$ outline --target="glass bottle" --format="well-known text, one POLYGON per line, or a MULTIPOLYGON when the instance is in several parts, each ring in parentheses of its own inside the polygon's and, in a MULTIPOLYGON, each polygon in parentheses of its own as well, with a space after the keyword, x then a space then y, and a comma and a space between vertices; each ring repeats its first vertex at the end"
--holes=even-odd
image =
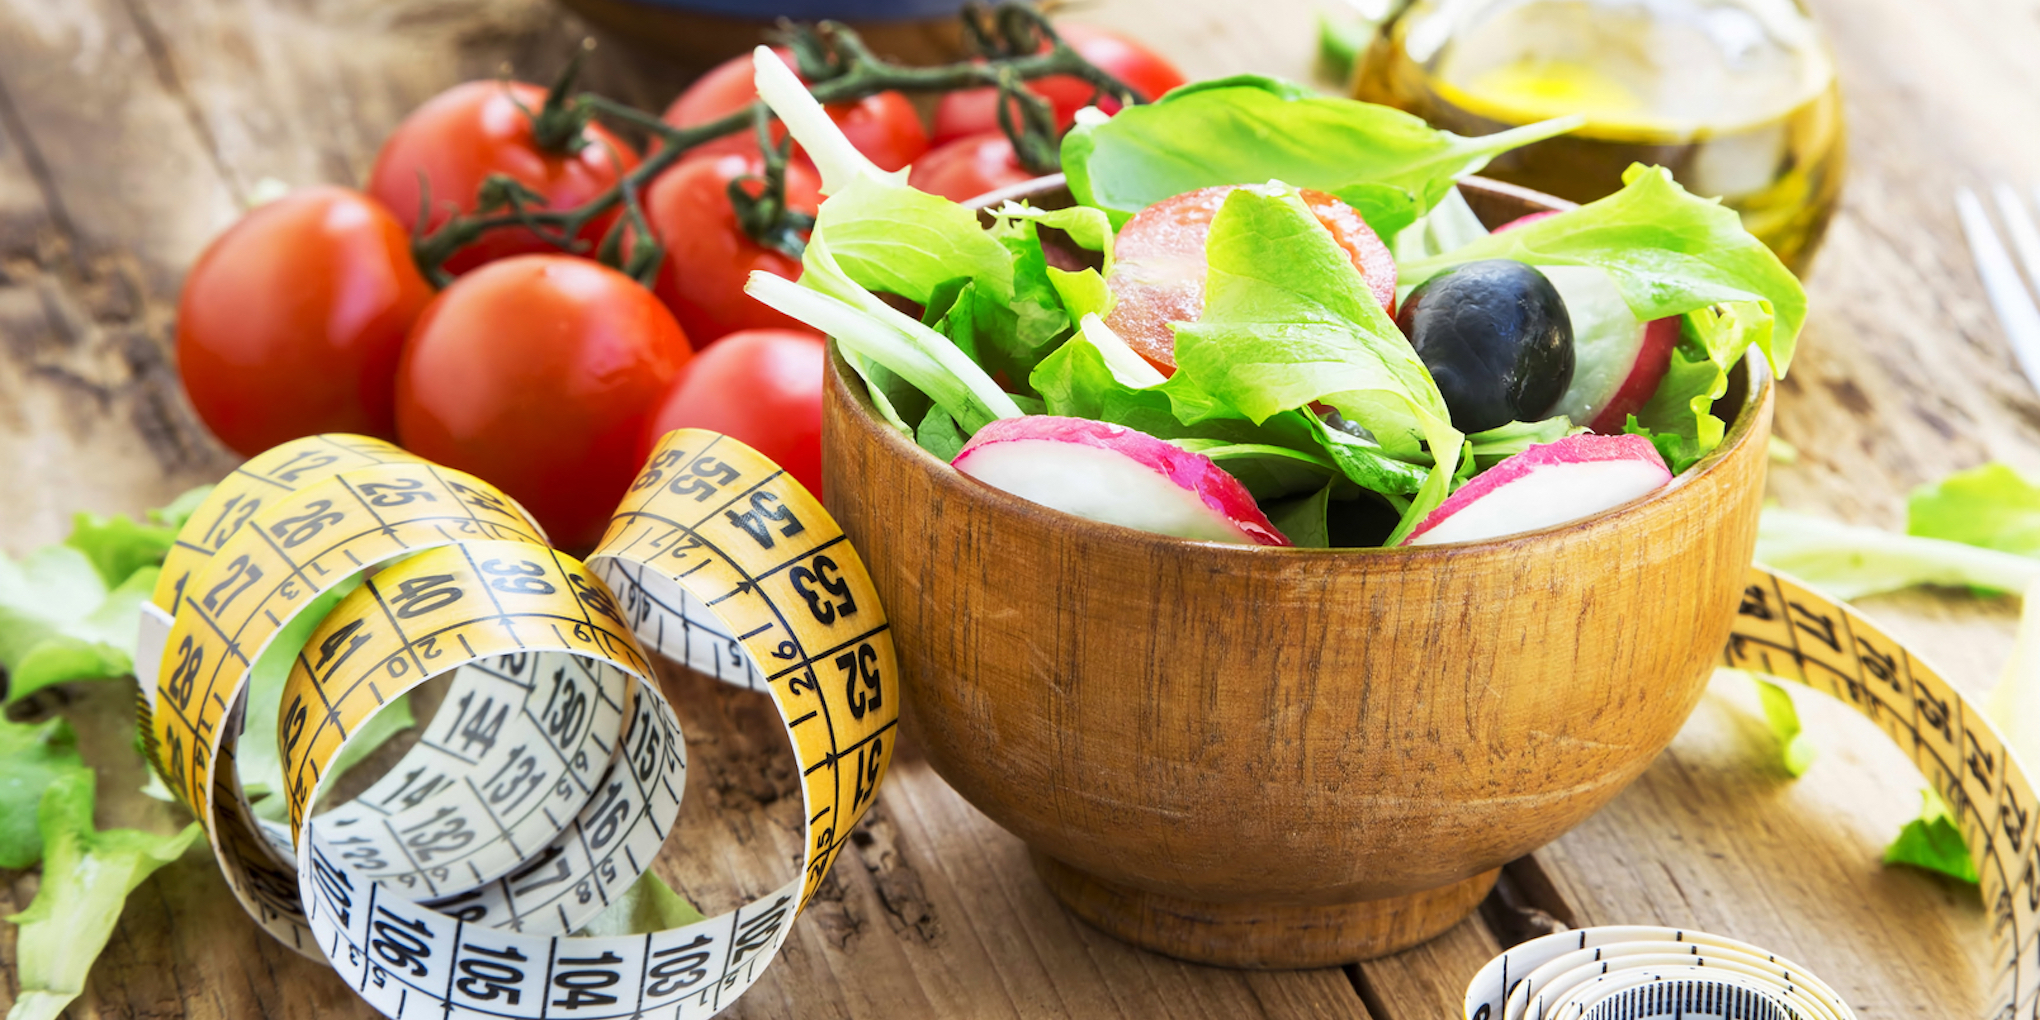
POLYGON ((1590 201, 1620 188, 1623 169, 1635 162, 1666 166, 1689 191, 1722 200, 1796 272, 1805 273, 1838 199, 1844 163, 1844 132, 1833 60, 1813 21, 1797 0, 1417 0, 1376 38, 1355 81, 1358 98, 1395 106, 1460 134, 1480 134, 1568 113, 1584 113, 1588 124, 1575 132, 1508 153, 1492 162, 1483 174, 1573 200, 1590 201))

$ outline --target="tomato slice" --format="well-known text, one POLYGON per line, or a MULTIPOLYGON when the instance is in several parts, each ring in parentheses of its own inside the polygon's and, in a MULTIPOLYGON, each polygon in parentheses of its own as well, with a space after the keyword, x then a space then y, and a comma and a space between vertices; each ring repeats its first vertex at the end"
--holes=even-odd
MULTIPOLYGON (((1212 220, 1235 185, 1220 185, 1192 191, 1158 202, 1135 215, 1119 230, 1114 248, 1114 265, 1107 282, 1116 300, 1105 321, 1128 345, 1166 375, 1175 371, 1173 322, 1197 321, 1203 309, 1207 265, 1204 249, 1212 220)), ((1354 209, 1332 195, 1308 189, 1299 190, 1304 203, 1346 251, 1377 301, 1393 316, 1396 272, 1393 255, 1354 209)))

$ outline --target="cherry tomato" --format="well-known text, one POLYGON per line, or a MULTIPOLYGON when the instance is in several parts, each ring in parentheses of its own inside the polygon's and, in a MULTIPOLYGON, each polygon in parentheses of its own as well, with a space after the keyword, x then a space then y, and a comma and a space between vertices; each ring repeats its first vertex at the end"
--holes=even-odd
POLYGON ((763 329, 734 332, 700 353, 682 371, 650 417, 639 460, 647 459, 660 438, 677 428, 703 428, 729 435, 772 459, 817 497, 821 497, 821 434, 825 347, 821 336, 803 331, 763 329))
MULTIPOLYGON (((1104 320, 1130 347, 1166 375, 1174 372, 1174 322, 1197 321, 1203 310, 1208 267, 1205 249, 1211 223, 1235 185, 1219 185, 1191 191, 1158 202, 1137 213, 1120 228, 1114 243, 1115 261, 1106 282, 1117 300, 1104 320)), ((1343 248, 1377 300, 1392 318, 1394 314, 1396 267, 1392 255, 1356 210, 1330 194, 1301 188, 1300 195, 1307 208, 1343 248)))
POLYGON ((248 457, 293 438, 327 432, 352 432, 394 439, 392 387, 403 337, 434 294, 412 260, 407 232, 392 214, 364 194, 335 186, 305 188, 254 209, 208 247, 186 277, 179 303, 176 344, 183 386, 202 420, 229 447, 248 457))
MULTIPOLYGON (((742 291, 751 271, 760 270, 796 280, 801 272, 799 260, 778 250, 760 245, 742 230, 726 190, 730 181, 743 176, 763 174, 763 160, 758 154, 723 153, 690 156, 659 176, 644 194, 644 209, 653 233, 667 249, 654 289, 697 346, 703 346, 734 330, 750 328, 799 328, 797 321, 756 301, 742 291)), ((789 161, 787 169, 787 201, 791 208, 812 215, 820 203, 817 173, 801 161, 789 161)))
MULTIPOLYGON (((639 162, 633 147, 598 124, 588 124, 580 135, 585 144, 575 153, 545 151, 534 138, 533 117, 545 102, 548 90, 527 83, 476 81, 457 85, 426 102, 402 121, 380 149, 370 177, 368 192, 394 211, 407 227, 415 228, 420 205, 420 177, 426 181, 432 206, 428 229, 442 225, 456 210, 473 211, 484 179, 491 174, 505 174, 546 198, 547 208, 562 209, 580 205, 611 186, 639 162)), ((520 226, 493 230, 446 261, 445 269, 456 274, 509 255, 559 250, 520 226)), ((613 210, 590 221, 578 236, 593 246, 618 214, 613 210)))
POLYGON ((475 474, 495 484, 524 505, 563 550, 591 549, 641 464, 636 455, 647 417, 692 353, 684 333, 654 296, 627 276, 591 260, 560 254, 518 256, 491 263, 460 278, 425 309, 404 346, 396 384, 396 431, 403 447, 429 460, 475 474))
POLYGON ((955 139, 933 149, 914 164, 908 182, 919 190, 963 203, 993 190, 1032 180, 1035 176, 1019 163, 1010 139, 1002 131, 996 130, 955 139))
MULTIPOLYGON (((853 102, 827 104, 826 111, 856 149, 880 167, 890 171, 905 167, 929 148, 928 136, 918 113, 906 95, 888 91, 853 102)), ((716 120, 742 108, 756 99, 752 57, 748 54, 731 59, 707 72, 676 99, 663 114, 663 120, 680 128, 716 120)), ((758 152, 756 132, 748 128, 689 151, 690 156, 713 152, 758 152)), ((793 67, 791 52, 784 48, 774 48, 782 61, 793 67)), ((784 125, 773 125, 774 141, 784 137, 784 125)))
MULTIPOLYGON (((1082 56, 1142 94, 1149 102, 1187 81, 1171 63, 1139 43, 1106 29, 1072 22, 1057 22, 1055 28, 1065 41, 1082 56)), ((938 146, 960 137, 999 129, 996 89, 990 87, 945 93, 936 110, 932 138, 938 146)), ((1078 77, 1062 75, 1028 81, 1028 87, 1051 102, 1058 130, 1068 130, 1078 109, 1091 105, 1097 90, 1078 77)), ((1121 104, 1114 98, 1098 97, 1099 109, 1108 114, 1117 112, 1121 104)))

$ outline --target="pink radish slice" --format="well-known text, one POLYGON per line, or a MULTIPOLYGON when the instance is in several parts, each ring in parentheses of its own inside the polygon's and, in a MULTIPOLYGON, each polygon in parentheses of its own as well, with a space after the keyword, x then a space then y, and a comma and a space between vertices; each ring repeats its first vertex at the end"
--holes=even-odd
MULTIPOLYGON (((1116 302, 1104 321, 1138 353, 1166 376, 1175 371, 1173 322, 1194 322, 1202 315, 1207 267, 1205 248, 1211 222, 1235 185, 1220 185, 1183 193, 1145 208, 1121 226, 1114 243, 1114 266, 1107 280, 1116 302)), ((1346 251, 1378 302, 1394 316, 1396 268, 1393 256, 1356 210, 1332 195, 1303 188, 1298 193, 1312 213, 1346 251)))
POLYGON ((1421 545, 1484 540, 1543 528, 1587 517, 1621 505, 1661 487, 1673 477, 1653 445, 1642 436, 1580 434, 1528 448, 1476 476, 1431 513, 1413 533, 1406 544, 1421 545))
POLYGON ((1500 233, 1528 225, 1553 216, 1560 215, 1560 210, 1545 210, 1524 215, 1508 222, 1494 229, 1491 233, 1500 233))
POLYGON ((979 429, 951 463, 957 470, 991 486, 1054 509, 1090 519, 1172 536, 1211 541, 1283 546, 1292 544, 1268 521, 1244 486, 1210 459, 1132 429, 1086 419, 1037 415, 997 420, 979 429))
POLYGON ((1629 415, 1644 407, 1667 372, 1680 327, 1679 317, 1669 317, 1645 323, 1632 314, 1614 282, 1603 269, 1578 266, 1539 266, 1564 300, 1574 331, 1575 369, 1571 384, 1550 411, 1602 434, 1620 434, 1629 415))

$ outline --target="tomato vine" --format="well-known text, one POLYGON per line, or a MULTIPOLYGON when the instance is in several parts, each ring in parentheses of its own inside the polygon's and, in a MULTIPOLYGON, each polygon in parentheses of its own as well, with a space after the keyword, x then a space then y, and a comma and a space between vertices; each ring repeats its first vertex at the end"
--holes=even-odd
MULTIPOLYGON (((443 267, 448 258, 492 229, 521 225, 546 242, 568 252, 584 253, 589 245, 577 237, 590 221, 621 205, 623 212, 595 246, 593 256, 649 285, 664 256, 640 205, 643 189, 692 149, 744 129, 758 131, 765 165, 763 175, 731 181, 729 195, 743 228, 754 239, 798 257, 812 219, 786 205, 784 177, 791 141, 771 142, 771 111, 760 101, 707 123, 679 128, 632 106, 591 92, 570 93, 583 51, 570 60, 539 111, 531 112, 536 140, 555 149, 583 144, 580 130, 592 116, 647 133, 655 144, 644 160, 601 194, 571 209, 546 209, 544 198, 506 175, 493 175, 483 184, 474 213, 457 215, 413 240, 413 256, 427 279, 442 287, 453 278, 443 267)), ((805 26, 782 22, 780 33, 812 95, 823 104, 850 102, 888 91, 927 93, 989 87, 999 90, 998 118, 1023 165, 1037 173, 1051 172, 1057 166, 1060 141, 1051 104, 1026 83, 1050 76, 1072 76, 1125 105, 1141 104, 1149 98, 1083 57, 1058 34, 1046 16, 1027 3, 1009 0, 994 8, 974 4, 963 13, 964 36, 975 57, 953 63, 920 68, 878 58, 852 28, 831 20, 805 26)))

